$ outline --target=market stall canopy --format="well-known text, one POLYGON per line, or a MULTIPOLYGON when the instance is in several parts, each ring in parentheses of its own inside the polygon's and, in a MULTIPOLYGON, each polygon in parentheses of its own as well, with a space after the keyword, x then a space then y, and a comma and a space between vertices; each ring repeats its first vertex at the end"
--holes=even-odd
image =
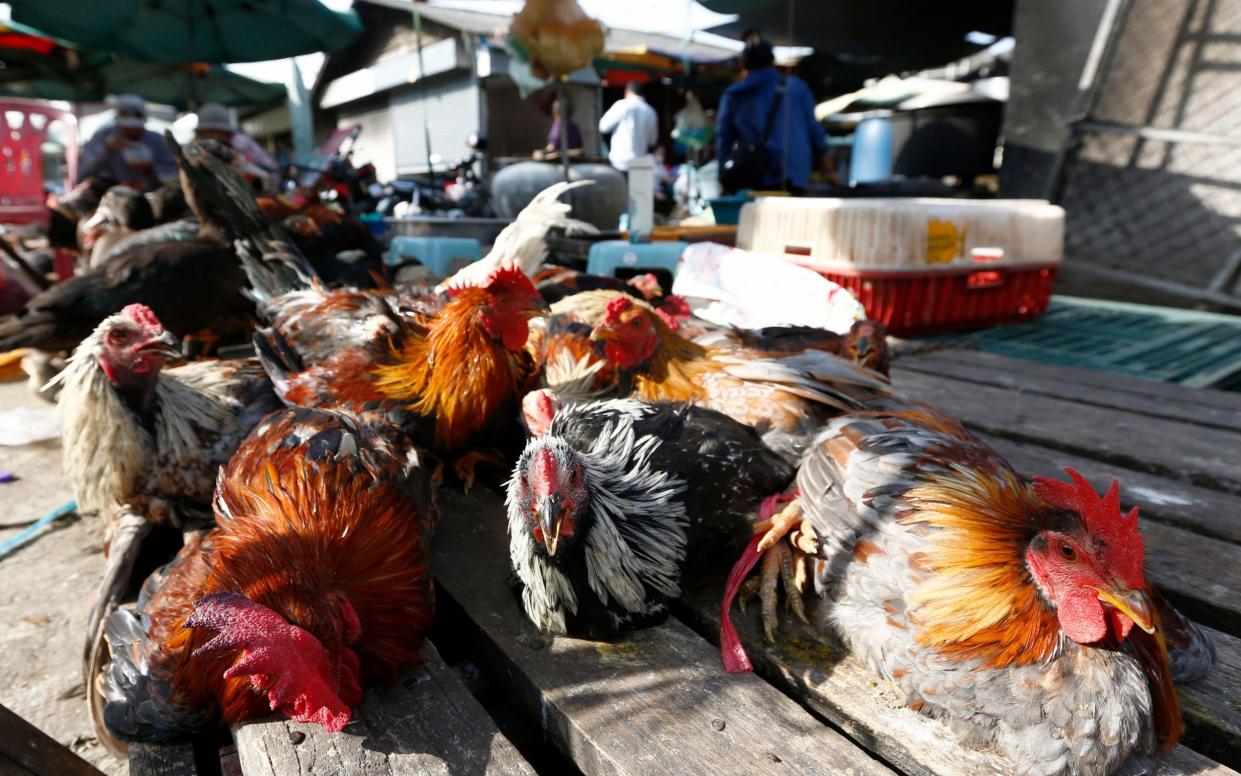
POLYGON ((738 19, 710 29, 714 33, 739 38, 748 30, 757 29, 774 44, 812 46, 818 63, 806 63, 842 89, 857 88, 867 78, 932 67, 967 56, 982 47, 966 39, 968 33, 981 32, 998 38, 1011 34, 1014 0, 958 0, 950 2, 912 4, 904 0, 701 0, 702 4, 714 12, 738 14, 738 19))
POLYGON ((0 96, 76 101, 99 101, 116 93, 134 93, 151 102, 187 109, 191 81, 200 101, 216 102, 231 106, 244 105, 264 106, 286 99, 285 85, 257 81, 228 71, 221 67, 202 64, 166 64, 123 60, 107 52, 76 49, 64 46, 35 30, 15 24, 0 25, 0 96))
POLYGON ((354 12, 335 12, 317 0, 109 0, 104 8, 86 9, 80 0, 10 0, 12 19, 75 46, 116 52, 133 60, 168 63, 189 62, 233 63, 269 60, 322 51, 333 51, 346 45, 361 32, 361 23, 354 12))

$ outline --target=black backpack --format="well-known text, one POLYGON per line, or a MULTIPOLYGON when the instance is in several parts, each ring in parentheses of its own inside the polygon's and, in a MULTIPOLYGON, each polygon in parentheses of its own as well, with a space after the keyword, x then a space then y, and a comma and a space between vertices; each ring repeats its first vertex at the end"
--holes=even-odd
POLYGON ((782 79, 775 91, 762 134, 756 141, 746 142, 738 132, 738 137, 719 164, 718 176, 721 186, 725 189, 732 192, 759 187, 768 165, 768 154, 766 142, 772 131, 776 112, 783 100, 786 89, 786 82, 782 79))

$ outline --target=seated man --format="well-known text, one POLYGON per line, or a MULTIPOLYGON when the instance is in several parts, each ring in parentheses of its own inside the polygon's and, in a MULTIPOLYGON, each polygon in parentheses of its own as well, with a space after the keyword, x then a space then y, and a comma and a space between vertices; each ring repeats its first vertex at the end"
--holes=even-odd
POLYGON ((164 183, 176 180, 178 176, 176 163, 163 138, 157 133, 146 129, 147 112, 144 101, 136 95, 119 95, 115 103, 116 117, 114 123, 103 126, 84 146, 78 170, 79 179, 98 177, 126 184, 142 191, 154 190, 164 183))

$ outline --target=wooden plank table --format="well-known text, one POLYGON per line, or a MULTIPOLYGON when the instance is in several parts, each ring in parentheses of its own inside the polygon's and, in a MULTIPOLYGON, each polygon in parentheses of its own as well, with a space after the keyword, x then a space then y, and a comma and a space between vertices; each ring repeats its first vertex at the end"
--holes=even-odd
MULTIPOLYGON (((424 681, 370 689, 351 728, 337 737, 285 721, 253 723, 234 731, 244 774, 485 772, 529 773, 540 747, 562 758, 539 772, 602 774, 890 774, 1011 774, 1011 765, 994 753, 965 748, 941 725, 901 705, 896 692, 831 641, 794 622, 784 622, 775 645, 762 642, 756 607, 734 618, 757 673, 726 675, 716 650, 721 582, 727 568, 694 579, 668 622, 610 644, 539 635, 524 618, 511 591, 502 499, 495 489, 481 488, 468 496, 446 490, 433 567, 438 585, 437 645, 469 659, 509 705, 526 734, 521 755, 509 742, 448 668, 431 650, 424 681)), ((893 371, 896 388, 956 414, 1026 474, 1054 475, 1071 465, 1101 488, 1117 477, 1125 503, 1140 505, 1150 579, 1190 616, 1206 626, 1220 657, 1207 679, 1180 688, 1187 734, 1157 773, 1222 776, 1241 766, 1241 407, 1241 394, 1189 389, 1106 374, 1054 367, 970 351, 942 351, 902 357, 893 371)))

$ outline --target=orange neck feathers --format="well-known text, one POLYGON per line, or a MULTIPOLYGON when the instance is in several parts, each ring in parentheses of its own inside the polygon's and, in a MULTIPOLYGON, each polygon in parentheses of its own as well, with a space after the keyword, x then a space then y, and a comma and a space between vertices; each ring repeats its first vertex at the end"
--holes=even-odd
POLYGON ((638 395, 645 401, 677 401, 692 402, 706 397, 702 382, 703 375, 720 367, 710 357, 712 351, 675 332, 663 321, 652 314, 651 319, 657 331, 658 343, 652 355, 634 374, 634 386, 638 395))
POLYGON ((925 564, 931 573, 910 593, 911 619, 921 624, 917 637, 920 643, 960 660, 978 659, 988 668, 1031 664, 1052 658, 1064 638, 1054 609, 1043 600, 1025 565, 1025 548, 1036 529, 1031 517, 1047 508, 1008 467, 985 469, 961 466, 950 473, 928 477, 925 483, 907 492, 905 498, 911 509, 902 520, 938 529, 929 532, 925 564))
POLYGON ((463 448, 472 433, 489 419, 499 417, 516 398, 520 386, 512 355, 483 328, 479 313, 489 294, 481 288, 466 287, 460 290, 434 319, 426 335, 411 337, 394 355, 395 362, 375 369, 375 387, 383 395, 419 415, 435 419, 435 447, 441 451, 463 448))

